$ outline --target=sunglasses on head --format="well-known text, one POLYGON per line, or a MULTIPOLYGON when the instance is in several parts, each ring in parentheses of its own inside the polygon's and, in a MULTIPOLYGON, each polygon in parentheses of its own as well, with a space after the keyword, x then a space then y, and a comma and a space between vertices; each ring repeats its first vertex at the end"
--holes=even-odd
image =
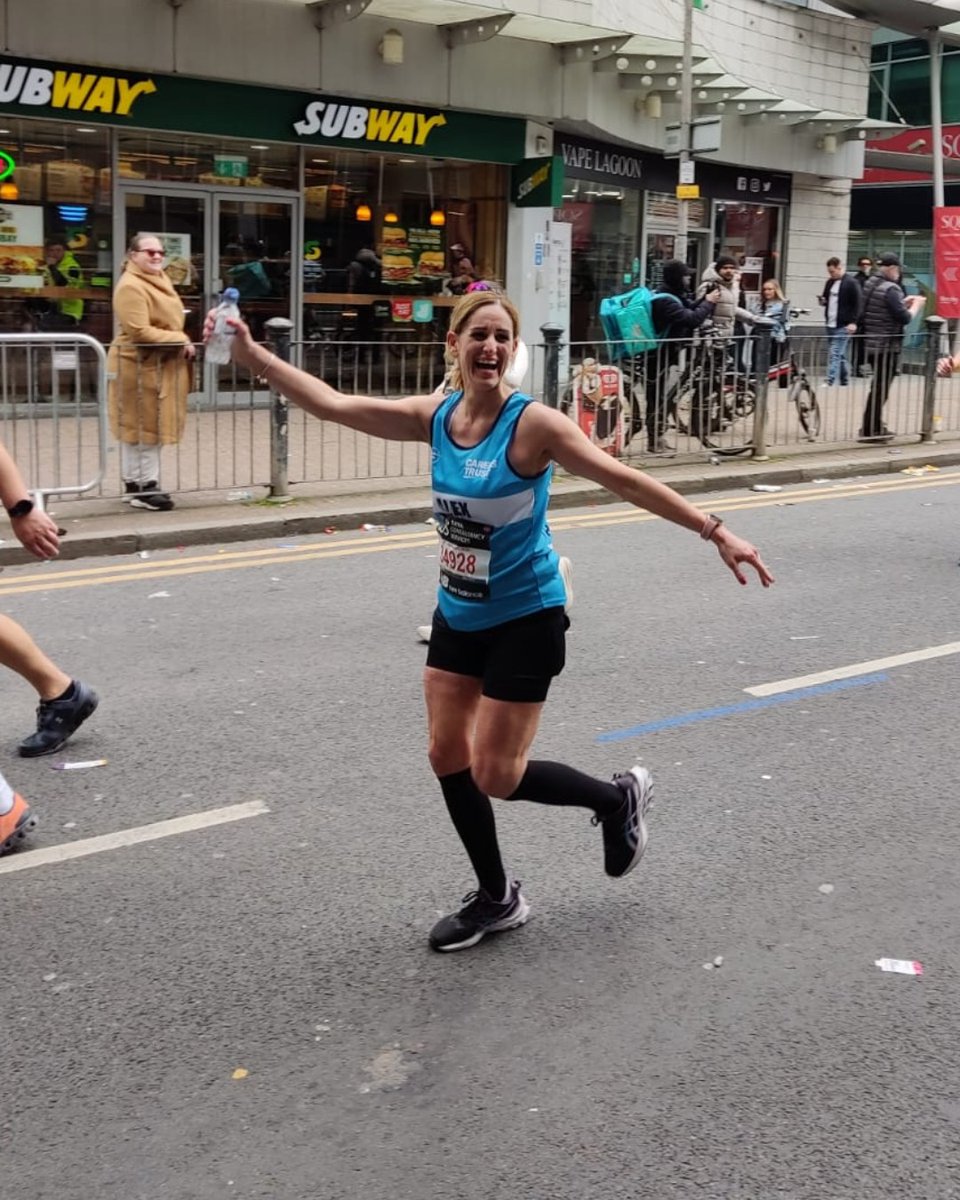
POLYGON ((476 281, 469 284, 466 289, 466 293, 477 292, 491 292, 495 290, 494 285, 484 280, 476 281))

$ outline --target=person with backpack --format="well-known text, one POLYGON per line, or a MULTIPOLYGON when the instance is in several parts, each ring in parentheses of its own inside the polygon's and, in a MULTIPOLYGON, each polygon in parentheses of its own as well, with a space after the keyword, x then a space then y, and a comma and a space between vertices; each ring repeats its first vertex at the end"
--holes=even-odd
POLYGON ((650 454, 666 453, 672 449, 663 438, 667 417, 667 392, 670 368, 678 362, 683 343, 679 340, 689 338, 692 332, 713 316, 720 297, 719 288, 708 291, 696 302, 691 297, 692 268, 681 260, 673 259, 663 264, 661 291, 653 294, 650 305, 652 326, 659 345, 644 356, 643 373, 645 382, 647 445, 650 454))

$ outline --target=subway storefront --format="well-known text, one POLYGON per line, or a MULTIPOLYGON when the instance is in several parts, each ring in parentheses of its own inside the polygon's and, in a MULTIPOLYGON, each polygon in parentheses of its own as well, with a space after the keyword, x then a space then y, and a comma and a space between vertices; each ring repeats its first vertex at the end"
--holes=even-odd
POLYGON ((504 278, 509 165, 523 158, 525 124, 520 120, 196 79, 0 57, 0 330, 77 330, 108 341, 112 334, 111 295, 129 238, 140 231, 163 238, 169 274, 188 311, 188 331, 198 340, 202 314, 225 285, 237 286, 243 309, 258 334, 269 317, 291 318, 297 337, 318 340, 376 340, 385 332, 435 336, 444 329, 447 311, 470 276, 504 278))

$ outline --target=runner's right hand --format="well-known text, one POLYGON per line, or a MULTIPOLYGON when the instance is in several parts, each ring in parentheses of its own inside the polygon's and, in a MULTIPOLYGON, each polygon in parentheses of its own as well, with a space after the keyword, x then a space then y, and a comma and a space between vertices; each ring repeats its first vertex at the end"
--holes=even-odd
MULTIPOLYGON (((228 322, 236 331, 232 346, 232 356, 234 361, 241 365, 249 367, 255 363, 256 357, 256 344, 253 339, 248 325, 240 319, 228 318, 228 322)), ((217 315, 217 308, 211 308, 204 319, 202 339, 206 345, 212 335, 217 315)))

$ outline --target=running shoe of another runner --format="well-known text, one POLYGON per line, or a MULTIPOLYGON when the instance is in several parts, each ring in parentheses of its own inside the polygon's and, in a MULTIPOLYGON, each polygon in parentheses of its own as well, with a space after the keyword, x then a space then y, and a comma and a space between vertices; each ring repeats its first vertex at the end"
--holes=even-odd
POLYGON ((652 775, 645 767, 635 766, 627 772, 614 776, 613 782, 624 794, 623 804, 617 812, 606 818, 593 817, 591 822, 602 826, 604 846, 605 872, 612 877, 623 877, 636 867, 644 853, 648 840, 648 833, 644 818, 652 804, 654 785, 652 775))
POLYGON ((448 952, 470 948, 488 934, 514 929, 526 923, 530 915, 530 908, 522 894, 519 881, 514 881, 510 886, 509 894, 505 902, 497 902, 483 889, 468 893, 464 898, 464 906, 457 912, 444 917, 434 926, 429 936, 430 945, 435 951, 448 952))

